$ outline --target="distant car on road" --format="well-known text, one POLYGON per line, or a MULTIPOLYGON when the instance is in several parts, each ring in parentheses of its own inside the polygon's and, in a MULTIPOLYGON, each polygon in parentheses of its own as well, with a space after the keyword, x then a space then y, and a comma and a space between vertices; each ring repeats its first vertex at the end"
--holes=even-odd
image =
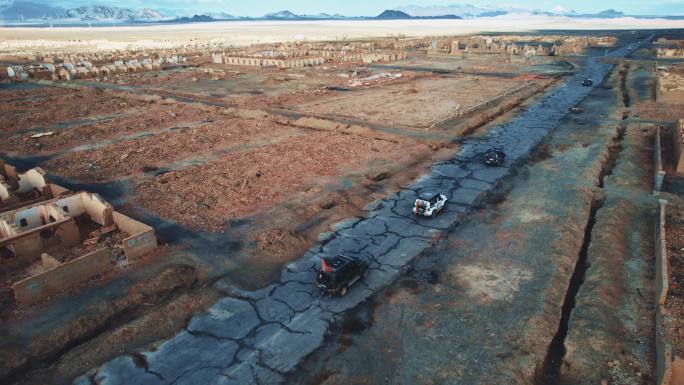
POLYGON ((345 296, 352 285, 362 278, 367 276, 368 270, 368 263, 358 258, 348 257, 343 255, 339 255, 333 258, 327 257, 322 258, 321 263, 321 268, 317 275, 316 284, 319 289, 325 294, 332 296, 345 296))
POLYGON ((505 154, 502 149, 498 147, 494 147, 486 151, 483 157, 483 161, 485 165, 490 166, 500 166, 504 164, 505 158, 505 154))
POLYGON ((574 113, 582 113, 583 111, 583 109, 579 107, 571 107, 570 109, 569 107, 569 112, 574 113))
POLYGON ((593 80, 588 78, 586 79, 584 79, 584 81, 582 83, 583 86, 588 87, 593 85, 593 80))
POLYGON ((438 193, 430 192, 421 194, 416 200, 413 209, 413 213, 417 215, 428 217, 434 217, 439 212, 446 206, 447 199, 445 195, 438 193))

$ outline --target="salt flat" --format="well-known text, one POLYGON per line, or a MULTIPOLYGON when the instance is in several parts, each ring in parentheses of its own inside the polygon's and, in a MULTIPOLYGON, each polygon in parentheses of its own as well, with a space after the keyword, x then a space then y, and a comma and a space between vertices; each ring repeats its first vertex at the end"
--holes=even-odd
POLYGON ((287 41, 339 40, 357 38, 399 36, 433 36, 466 34, 484 32, 520 32, 538 30, 559 30, 663 29, 684 28, 684 20, 619 18, 611 19, 587 19, 516 14, 496 17, 458 20, 334 20, 312 21, 233 21, 204 23, 108 27, 62 27, 50 28, 22 27, 0 28, 0 50, 10 44, 17 48, 17 41, 33 41, 32 46, 49 45, 51 41, 75 40, 84 45, 96 45, 100 48, 123 48, 132 43, 142 46, 162 46, 192 39, 205 40, 216 39, 239 45, 287 41))

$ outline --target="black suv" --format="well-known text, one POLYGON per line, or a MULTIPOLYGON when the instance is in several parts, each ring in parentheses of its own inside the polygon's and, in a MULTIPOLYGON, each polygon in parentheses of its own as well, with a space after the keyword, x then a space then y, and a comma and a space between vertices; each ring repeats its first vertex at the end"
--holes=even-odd
POLYGON ((505 154, 502 149, 498 147, 494 147, 486 151, 483 158, 484 164, 491 166, 501 166, 504 162, 505 158, 505 154))
POLYGON ((584 82, 583 80, 582 85, 588 87, 593 85, 593 80, 586 78, 588 79, 584 79, 584 82))
POLYGON ((342 296, 346 295, 349 287, 362 278, 367 276, 368 263, 360 259, 339 255, 333 258, 323 257, 321 264, 321 268, 317 276, 316 285, 322 292, 331 296, 337 295, 342 296))

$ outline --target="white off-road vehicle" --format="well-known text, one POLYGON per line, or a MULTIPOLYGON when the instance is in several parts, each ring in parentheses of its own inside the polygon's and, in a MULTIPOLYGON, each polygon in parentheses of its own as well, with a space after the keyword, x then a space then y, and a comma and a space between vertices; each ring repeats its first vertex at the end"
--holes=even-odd
POLYGON ((413 213, 417 215, 429 217, 433 217, 439 212, 446 206, 447 199, 445 195, 438 193, 434 193, 430 192, 421 194, 416 200, 413 209, 413 213))

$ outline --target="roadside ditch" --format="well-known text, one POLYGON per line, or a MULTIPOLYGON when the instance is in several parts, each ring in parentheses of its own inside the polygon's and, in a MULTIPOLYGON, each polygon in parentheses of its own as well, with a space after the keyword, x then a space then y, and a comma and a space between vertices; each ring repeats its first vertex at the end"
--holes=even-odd
POLYGON ((627 127, 626 121, 629 117, 630 98, 627 86, 627 77, 629 70, 629 63, 622 63, 617 69, 618 79, 616 83, 619 87, 618 92, 623 110, 620 123, 616 124, 615 135, 607 149, 607 156, 603 161, 592 200, 588 219, 585 228, 583 240, 564 300, 562 307, 561 315, 557 331, 550 344, 542 367, 536 372, 536 385, 555 385, 560 382, 563 360, 567 352, 565 341, 568 335, 569 325, 576 303, 577 296, 585 281, 587 270, 592 266, 588 259, 588 251, 591 245, 598 214, 604 206, 605 198, 602 191, 605 187, 605 177, 612 175, 621 154, 624 149, 623 142, 625 138, 627 127))

